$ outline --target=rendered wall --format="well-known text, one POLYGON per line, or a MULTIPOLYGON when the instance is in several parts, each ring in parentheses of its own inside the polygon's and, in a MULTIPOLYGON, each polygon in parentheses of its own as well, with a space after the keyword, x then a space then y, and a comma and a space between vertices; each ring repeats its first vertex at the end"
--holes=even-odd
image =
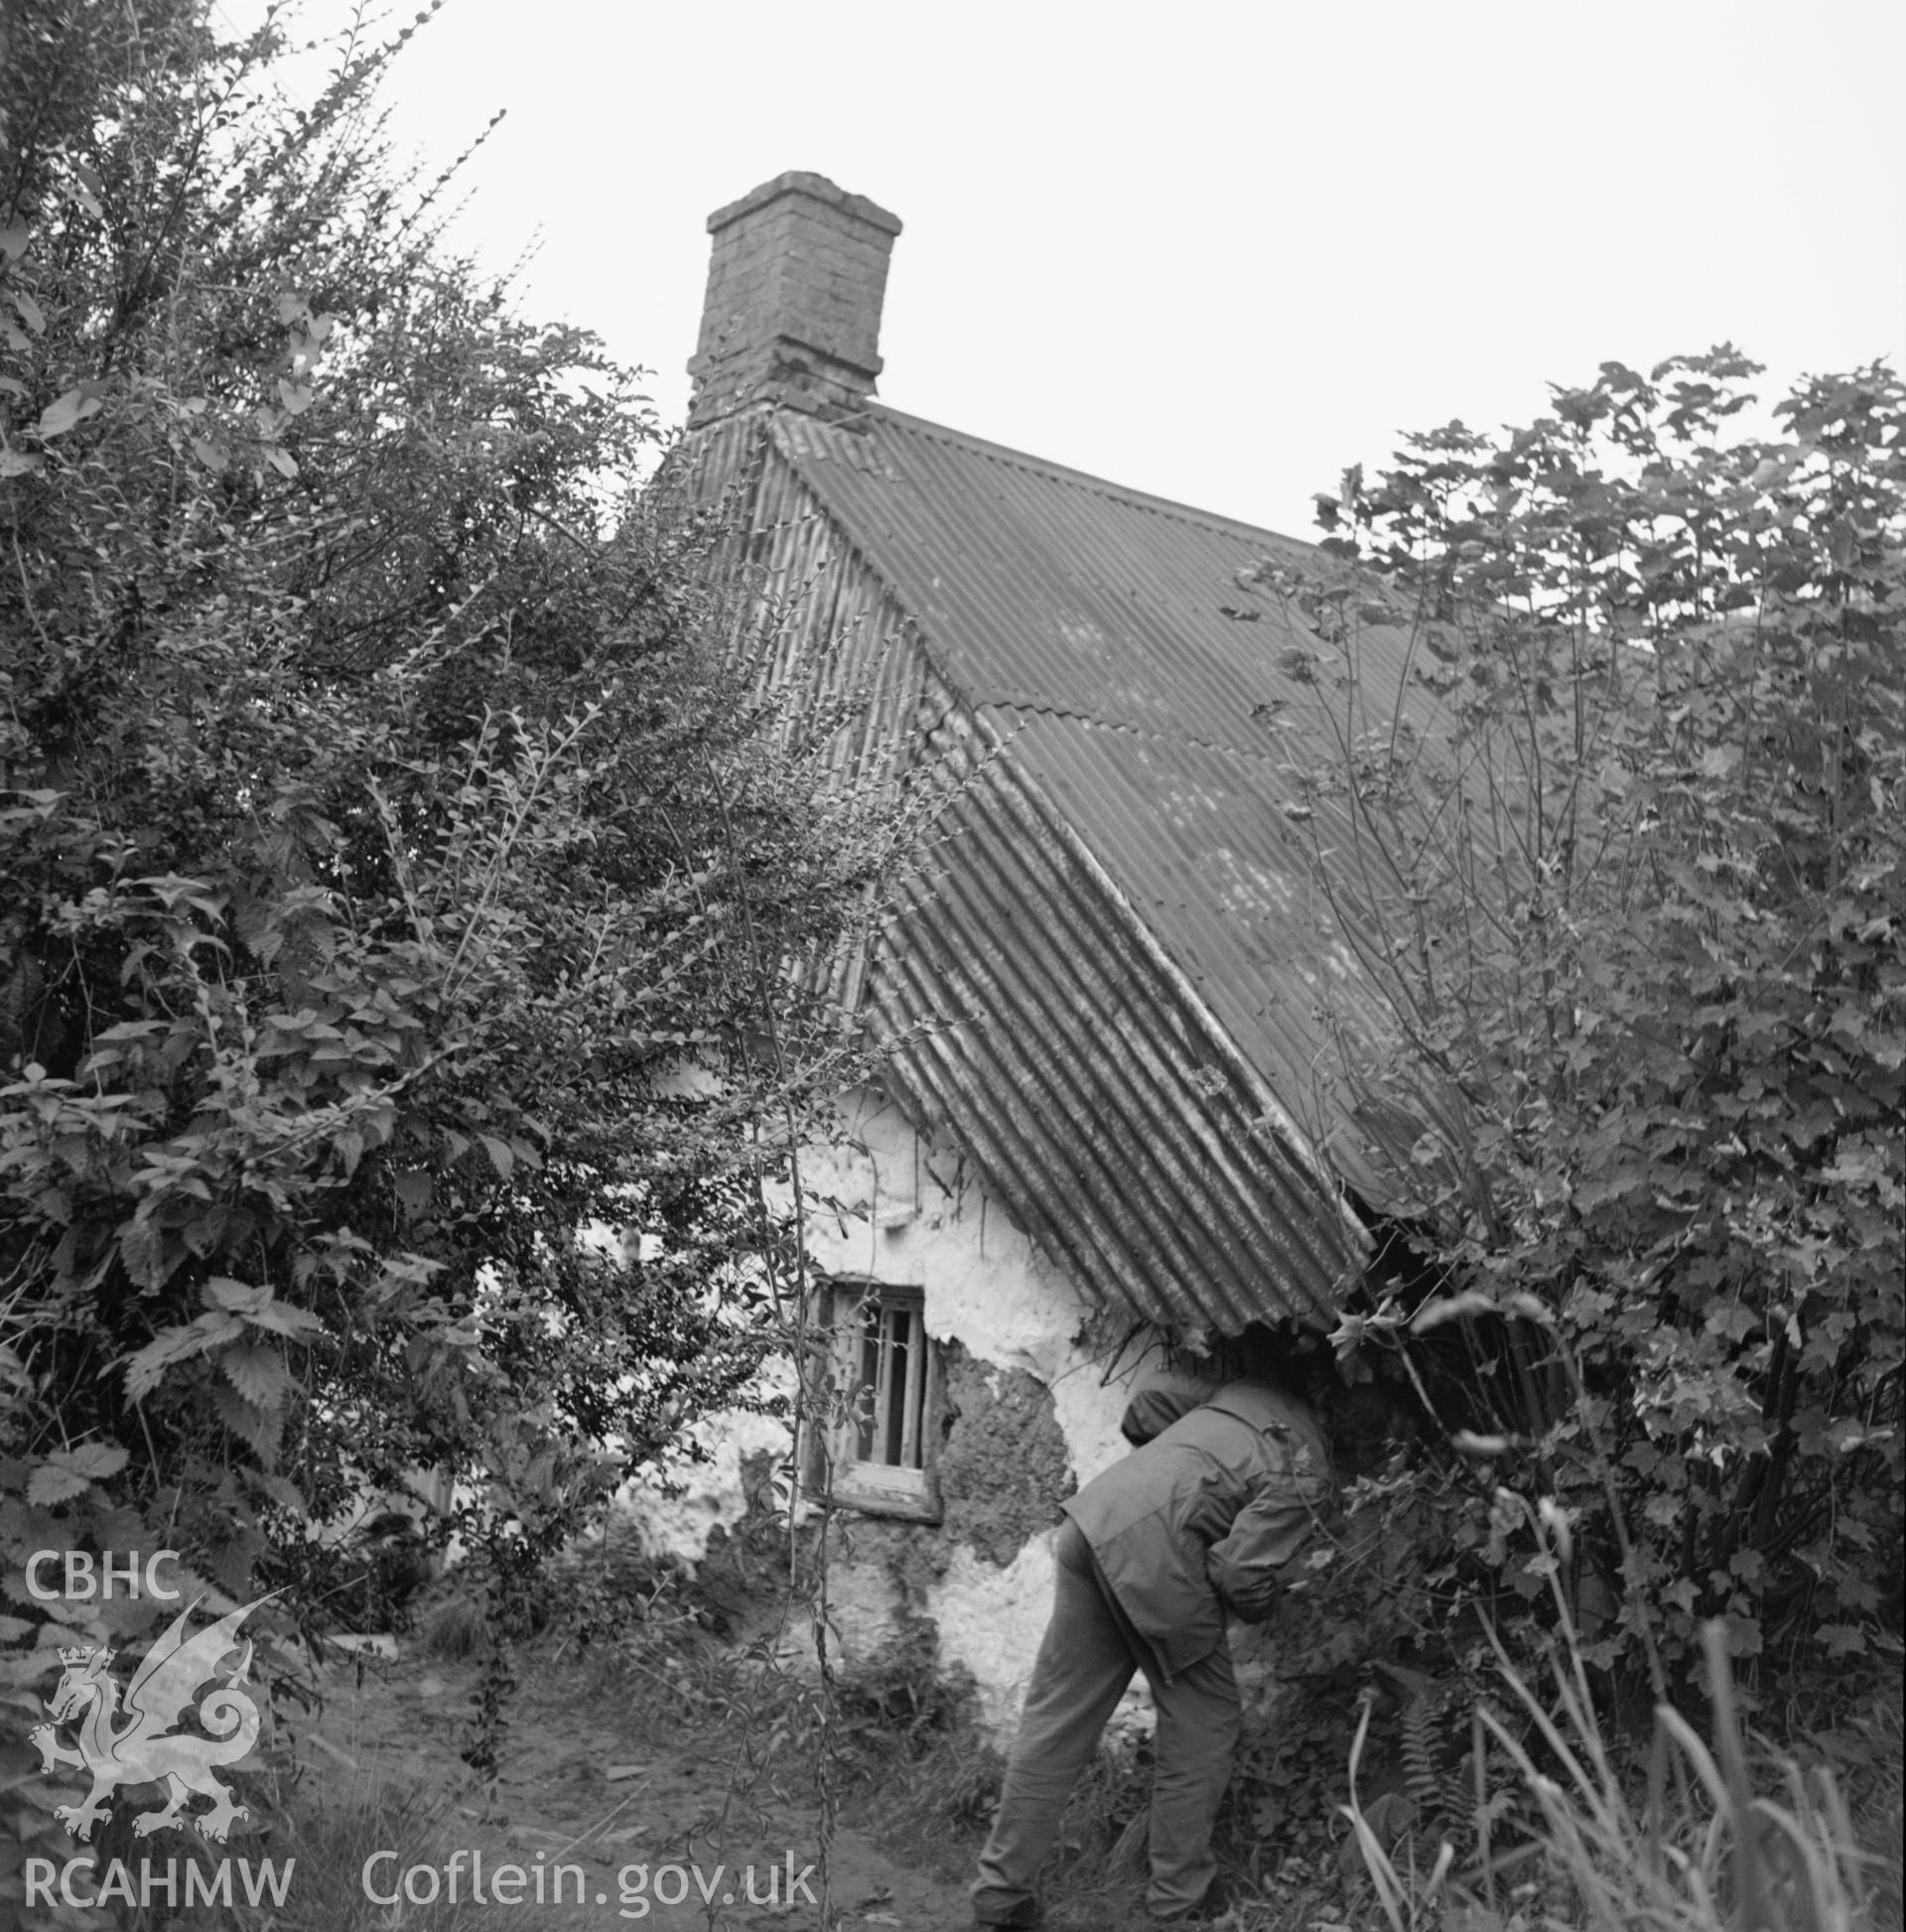
MULTIPOLYGON (((1119 1344, 1133 1323, 1091 1306, 1007 1218, 954 1152, 930 1148, 880 1094, 863 1090, 846 1103, 847 1144, 802 1162, 810 1254, 818 1272, 922 1290, 927 1332, 941 1348, 950 1424, 938 1455, 944 1521, 930 1527, 842 1510, 829 1565, 829 1599, 847 1662, 870 1658, 885 1640, 931 1625, 942 1670, 964 1666, 979 1689, 982 1721, 1001 1732, 1013 1725, 1050 1606, 1058 1502, 1128 1450, 1117 1429, 1133 1379, 1147 1361, 1144 1341, 1119 1344)), ((741 1456, 767 1446, 759 1418, 738 1418, 739 1430, 711 1424, 714 1457, 679 1503, 644 1505, 649 1527, 680 1554, 700 1558, 714 1524, 735 1522, 743 1511, 741 1456)))
POLYGON ((923 1290, 927 1332, 941 1347, 952 1424, 939 1452, 944 1521, 938 1528, 883 1524, 871 1516, 850 1528, 841 1584, 862 1604, 883 1591, 894 1625, 923 1616, 935 1627, 941 1667, 965 1666, 979 1688, 983 1721, 1010 1730, 1049 1612, 1057 1503, 1129 1449, 1117 1429, 1143 1351, 1128 1346, 1111 1376, 1107 1368, 1130 1321, 1106 1317, 1007 1217, 953 1151, 926 1146, 894 1106, 865 1091, 847 1109, 851 1147, 809 1165, 805 1184, 823 1203, 810 1215, 809 1240, 816 1264, 826 1271, 923 1290))

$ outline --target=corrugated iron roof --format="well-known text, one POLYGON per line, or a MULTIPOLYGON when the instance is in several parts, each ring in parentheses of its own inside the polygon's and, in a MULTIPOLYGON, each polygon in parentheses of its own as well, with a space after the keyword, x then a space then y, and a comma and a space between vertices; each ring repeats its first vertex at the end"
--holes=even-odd
POLYGON ((1312 880, 1308 831, 1286 814, 1297 797, 1273 760, 1183 739, 1153 737, 1072 718, 1025 714, 1014 744, 1015 755, 1086 840, 1247 1058, 1267 1075, 1291 1112, 1319 1130, 1328 1125, 1316 1097, 1334 1058, 1329 1024, 1353 1011, 1369 1025, 1378 1023, 1354 955, 1312 880))
MULTIPOLYGON (((1022 1225, 1071 1264, 1083 1287, 1185 1329, 1288 1316, 1324 1323, 1358 1264, 1359 1239, 1333 1173, 1370 1190, 1359 1131, 1334 1099, 1334 1027, 1380 1020, 1330 906, 1313 885, 1306 841, 1343 836, 1326 803, 1304 799, 1289 766, 1360 722, 1354 710, 1371 692, 1407 689, 1403 634, 1378 627, 1362 633, 1357 687, 1282 595, 1242 576, 1266 561, 1315 566, 1312 547, 1101 482, 876 406, 849 426, 784 411, 774 416, 752 489, 755 557, 777 586, 814 585, 813 614, 842 604, 884 614, 845 642, 826 642, 812 621, 795 625, 807 648, 832 652, 825 685, 863 674, 905 702, 879 704, 874 736, 922 738, 950 710, 999 751, 956 809, 961 829, 874 976, 873 999, 896 1033, 927 1012, 958 1021, 903 1045, 894 1072, 915 1112, 954 1132, 1022 1225), (892 664, 919 655, 931 692, 892 664)), ((739 440, 730 441, 722 467, 740 475, 739 440)))
POLYGON ((1275 654, 1309 637, 1292 627, 1273 599, 1235 578, 1269 556, 1313 557, 1312 547, 1114 486, 878 407, 862 427, 845 428, 790 414, 775 420, 776 442, 845 525, 943 656, 944 673, 969 702, 1084 716, 1100 723, 1261 754, 1266 735, 1251 713, 1281 688, 1275 654))
POLYGON ((895 1034, 929 1011, 953 1023, 899 1046, 893 1075, 934 1125, 950 1129, 1021 1223, 1072 1267, 1088 1294, 1119 1300, 1157 1322, 1234 1332, 1251 1320, 1289 1316, 1325 1325, 1358 1254, 1354 1233, 1294 1140, 1269 1086, 1223 1033, 1011 746, 961 795, 941 874, 922 893, 873 976, 876 998, 895 1034))
POLYGON ((1357 970, 1354 947, 1312 883, 1311 850, 1348 839, 1348 821, 1305 791, 1291 769, 1384 722, 1399 701, 1417 730, 1432 729, 1433 704, 1409 679, 1410 634, 1402 625, 1361 625, 1354 666, 1325 650, 1301 613, 1255 578, 1265 562, 1316 572, 1315 546, 1087 477, 877 406, 852 429, 789 415, 775 421, 775 441, 918 624, 939 669, 958 693, 1015 739, 1015 756, 1042 784, 1250 1059, 1322 1135, 1339 1125, 1314 1099, 1332 1058, 1331 1027, 1346 1017, 1381 1035, 1383 1018, 1357 970))

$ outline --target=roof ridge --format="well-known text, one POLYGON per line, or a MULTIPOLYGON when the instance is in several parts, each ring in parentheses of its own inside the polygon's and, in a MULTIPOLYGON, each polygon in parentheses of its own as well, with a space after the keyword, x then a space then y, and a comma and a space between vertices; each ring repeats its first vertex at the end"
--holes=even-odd
POLYGON ((872 399, 862 412, 873 421, 886 420, 901 428, 917 431, 949 443, 963 445, 986 457, 1052 480, 1083 486, 1088 493, 1123 501, 1139 508, 1196 526, 1221 527, 1247 537, 1266 539, 1309 553, 1317 552, 1317 544, 1233 517, 1168 498, 912 415, 872 399))

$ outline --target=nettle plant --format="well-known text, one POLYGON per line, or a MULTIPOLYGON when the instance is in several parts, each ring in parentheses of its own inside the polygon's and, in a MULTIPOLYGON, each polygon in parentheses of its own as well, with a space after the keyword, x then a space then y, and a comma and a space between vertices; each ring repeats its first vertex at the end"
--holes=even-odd
POLYGON ((1485 439, 1456 424, 1413 439, 1392 472, 1318 500, 1336 573, 1265 572, 1314 628, 1317 692, 1338 756, 1291 774, 1313 793, 1317 876, 1388 1016, 1392 1041, 1373 1053, 1346 1024, 1337 1079, 1387 1132, 1391 1224, 1414 1285, 1346 1323, 1340 1346, 1407 1341, 1408 1370, 1455 1450, 1389 1499, 1432 1523, 1421 1588, 1390 1611, 1421 1630, 1464 1605, 1537 1601, 1554 1561, 1517 1532, 1528 1500, 1575 1524, 1571 1600, 1593 1664, 1646 1663, 1659 1693, 1697 1663, 1702 1619, 1725 1617, 1735 1653, 1800 1668, 1898 1646, 1901 1540, 1903 830, 1906 813, 1906 389, 1884 365, 1804 381, 1774 410, 1774 434, 1739 435, 1753 365, 1726 347, 1641 374, 1612 362, 1533 425, 1485 439), (1403 697, 1381 708, 1360 671, 1375 622, 1408 654, 1403 697))

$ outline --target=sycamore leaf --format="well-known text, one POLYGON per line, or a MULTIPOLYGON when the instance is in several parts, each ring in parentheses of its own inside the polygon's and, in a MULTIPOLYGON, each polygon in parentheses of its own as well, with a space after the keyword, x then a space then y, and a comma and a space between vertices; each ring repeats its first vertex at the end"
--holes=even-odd
POLYGON ((9 290, 9 296, 24 323, 34 335, 44 335, 46 327, 45 316, 37 301, 24 290, 16 288, 9 290))
POLYGON ((44 460, 38 455, 31 455, 10 449, 0 449, 0 479, 33 474, 44 468, 44 460))
POLYGON ((28 239, 28 230, 25 221, 17 218, 0 227, 0 255, 9 260, 17 258, 25 249, 28 239))

